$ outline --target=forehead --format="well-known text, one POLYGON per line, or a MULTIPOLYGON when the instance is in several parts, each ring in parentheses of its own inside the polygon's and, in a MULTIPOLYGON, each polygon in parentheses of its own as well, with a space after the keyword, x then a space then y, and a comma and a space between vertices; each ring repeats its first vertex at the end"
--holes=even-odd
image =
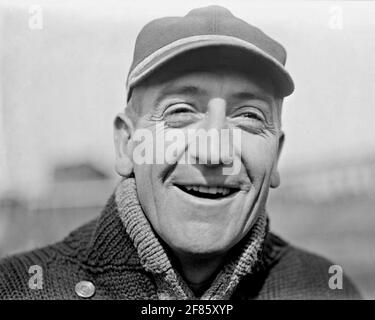
POLYGON ((256 73, 249 73, 229 66, 221 65, 214 65, 197 68, 188 69, 183 66, 174 66, 168 68, 164 68, 163 72, 159 72, 148 79, 133 92, 140 98, 141 104, 155 103, 166 97, 176 95, 180 95, 192 97, 208 97, 206 98, 220 97, 226 99, 234 98, 241 99, 258 98, 266 101, 272 104, 275 100, 274 89, 272 83, 268 78, 256 73))
POLYGON ((240 93, 246 93, 262 96, 272 96, 272 88, 266 80, 255 76, 251 76, 229 68, 215 68, 210 70, 184 72, 163 82, 159 82, 158 91, 162 94, 180 92, 193 95, 199 94, 214 95, 218 95, 224 98, 233 95, 237 95, 240 93), (183 90, 189 88, 192 90, 183 90))

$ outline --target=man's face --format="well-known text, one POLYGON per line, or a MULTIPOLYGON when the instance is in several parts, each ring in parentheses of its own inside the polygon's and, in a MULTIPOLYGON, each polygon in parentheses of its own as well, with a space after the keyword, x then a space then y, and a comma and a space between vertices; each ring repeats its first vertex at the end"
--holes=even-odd
POLYGON ((144 212, 156 232, 170 248, 179 252, 201 254, 218 254, 226 252, 246 235, 264 207, 271 181, 277 175, 276 168, 282 137, 279 125, 278 103, 273 93, 273 88, 270 82, 258 76, 253 76, 225 68, 210 68, 204 71, 192 71, 179 74, 164 72, 162 76, 154 76, 137 89, 137 105, 133 108, 140 108, 140 116, 134 129, 148 129, 152 135, 154 148, 163 144, 166 151, 173 142, 166 139, 169 133, 178 130, 187 136, 187 132, 195 129, 214 130, 221 132, 223 129, 240 132, 240 144, 235 147, 232 140, 219 141, 219 145, 229 143, 233 152, 231 161, 239 163, 239 169, 235 174, 223 175, 224 162, 229 160, 219 154, 219 163, 211 161, 216 149, 208 140, 209 149, 201 150, 187 138, 169 158, 169 163, 159 164, 138 164, 134 160, 134 171, 139 199, 144 212), (195 164, 186 164, 186 159, 193 159, 195 164), (164 128, 163 134, 160 133, 160 127, 164 128))

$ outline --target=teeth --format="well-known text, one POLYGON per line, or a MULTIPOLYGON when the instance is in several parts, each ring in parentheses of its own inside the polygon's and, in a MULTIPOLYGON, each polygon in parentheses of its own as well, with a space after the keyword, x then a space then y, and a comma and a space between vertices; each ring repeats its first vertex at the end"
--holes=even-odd
POLYGON ((211 194, 221 193, 223 193, 219 191, 219 188, 215 187, 209 187, 207 192, 211 194))
POLYGON ((229 188, 221 187, 215 187, 197 186, 185 186, 185 187, 188 191, 192 190, 203 193, 215 194, 219 193, 224 195, 225 196, 229 194, 230 193, 230 189, 229 188))
POLYGON ((204 193, 210 193, 208 192, 209 188, 202 186, 199 187, 199 192, 204 193))

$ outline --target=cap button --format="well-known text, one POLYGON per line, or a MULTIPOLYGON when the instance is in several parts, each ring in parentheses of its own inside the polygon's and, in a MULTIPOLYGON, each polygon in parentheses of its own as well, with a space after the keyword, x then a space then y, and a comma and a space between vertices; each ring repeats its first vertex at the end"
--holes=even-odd
POLYGON ((81 281, 77 283, 75 287, 75 291, 77 295, 83 298, 89 298, 93 296, 95 292, 95 287, 93 283, 89 281, 81 281))

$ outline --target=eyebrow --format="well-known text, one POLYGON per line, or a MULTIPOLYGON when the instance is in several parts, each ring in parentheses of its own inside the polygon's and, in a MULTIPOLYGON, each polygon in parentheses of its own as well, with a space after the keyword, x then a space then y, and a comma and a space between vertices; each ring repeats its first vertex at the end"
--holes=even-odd
POLYGON ((238 92, 231 95, 231 98, 235 100, 247 100, 256 99, 263 100, 270 104, 272 107, 273 103, 273 100, 268 96, 264 94, 255 94, 250 92, 244 91, 242 92, 238 92))
POLYGON ((183 95, 196 96, 200 96, 205 95, 206 91, 193 85, 185 85, 181 86, 173 84, 172 84, 162 89, 160 93, 156 99, 155 104, 158 105, 164 99, 169 96, 174 95, 183 95))
MULTIPOLYGON (((155 101, 156 111, 160 111, 161 106, 161 102, 166 98, 170 96, 177 95, 182 95, 194 97, 207 95, 207 91, 203 89, 193 85, 180 85, 173 83, 163 88, 157 97, 155 101)), ((256 99, 265 101, 272 107, 274 104, 272 98, 266 94, 260 93, 254 93, 247 91, 240 91, 230 95, 230 100, 252 100, 256 99)))

